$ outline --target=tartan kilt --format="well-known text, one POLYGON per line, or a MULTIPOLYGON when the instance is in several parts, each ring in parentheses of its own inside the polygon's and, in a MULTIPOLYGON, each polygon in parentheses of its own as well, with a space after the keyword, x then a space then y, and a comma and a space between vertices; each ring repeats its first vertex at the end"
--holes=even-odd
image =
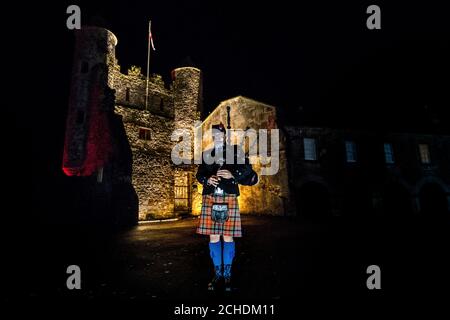
POLYGON ((206 235, 220 235, 236 237, 242 237, 241 221, 238 200, 237 195, 233 194, 225 194, 222 196, 215 196, 211 194, 202 196, 202 208, 197 228, 196 233, 206 235), (218 223, 212 220, 211 215, 213 203, 224 203, 228 204, 228 209, 229 219, 223 223, 218 223))

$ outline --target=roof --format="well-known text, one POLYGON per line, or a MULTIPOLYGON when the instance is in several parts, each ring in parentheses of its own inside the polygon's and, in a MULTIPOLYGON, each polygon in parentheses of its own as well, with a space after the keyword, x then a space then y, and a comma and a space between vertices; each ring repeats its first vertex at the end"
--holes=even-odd
POLYGON ((204 123, 208 120, 208 118, 211 116, 221 107, 224 105, 230 104, 231 102, 236 100, 240 100, 241 103, 246 101, 254 103, 262 107, 267 107, 275 109, 276 107, 259 101, 254 99, 249 98, 241 95, 231 98, 227 99, 220 102, 216 108, 201 122, 204 123))

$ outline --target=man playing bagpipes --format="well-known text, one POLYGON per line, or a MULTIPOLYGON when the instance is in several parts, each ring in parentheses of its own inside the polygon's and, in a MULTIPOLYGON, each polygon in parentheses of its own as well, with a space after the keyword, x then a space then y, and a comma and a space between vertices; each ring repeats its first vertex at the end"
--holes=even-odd
POLYGON ((214 148, 204 151, 202 155, 202 162, 199 167, 196 177, 203 185, 202 202, 202 208, 196 232, 202 234, 210 236, 209 248, 214 267, 215 274, 212 280, 208 285, 208 290, 215 290, 223 279, 225 291, 231 291, 231 268, 236 249, 233 237, 242 237, 241 221, 238 201, 239 191, 238 185, 255 185, 258 181, 258 177, 241 147, 237 145, 226 144, 226 130, 222 123, 220 124, 212 126, 214 144, 214 148), (222 250, 221 235, 223 239, 223 252, 222 250))

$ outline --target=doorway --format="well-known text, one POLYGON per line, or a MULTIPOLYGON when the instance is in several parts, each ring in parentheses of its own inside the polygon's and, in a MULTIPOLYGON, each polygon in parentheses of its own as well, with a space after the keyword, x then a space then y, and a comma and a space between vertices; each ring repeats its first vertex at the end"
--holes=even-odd
POLYGON ((174 179, 174 208, 175 212, 180 213, 190 213, 190 207, 191 203, 190 196, 190 173, 186 171, 176 171, 174 179))

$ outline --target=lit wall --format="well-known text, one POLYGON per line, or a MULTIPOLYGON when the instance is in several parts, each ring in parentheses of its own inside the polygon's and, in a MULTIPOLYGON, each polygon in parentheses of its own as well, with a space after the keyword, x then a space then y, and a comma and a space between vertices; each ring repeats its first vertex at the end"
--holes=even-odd
MULTIPOLYGON (((254 158, 256 162, 252 167, 258 174, 260 179, 257 185, 253 186, 240 186, 240 192, 239 203, 242 214, 259 214, 282 215, 285 213, 287 202, 289 196, 284 137, 280 131, 280 167, 277 174, 269 176, 260 176, 262 166, 259 157, 254 158)), ((212 147, 213 143, 212 138, 207 132, 211 127, 212 124, 216 124, 222 122, 226 127, 227 123, 227 112, 226 107, 230 105, 230 124, 232 129, 245 129, 248 127, 257 131, 259 129, 277 129, 277 117, 275 107, 250 99, 240 96, 221 102, 217 108, 208 116, 202 124, 203 142, 203 150, 212 147)), ((201 196, 202 186, 196 181, 192 198, 192 210, 193 214, 200 214, 201 206, 201 196)), ((235 136, 232 140, 232 144, 241 143, 235 136)), ((248 150, 248 144, 243 146, 244 150, 248 150)))

